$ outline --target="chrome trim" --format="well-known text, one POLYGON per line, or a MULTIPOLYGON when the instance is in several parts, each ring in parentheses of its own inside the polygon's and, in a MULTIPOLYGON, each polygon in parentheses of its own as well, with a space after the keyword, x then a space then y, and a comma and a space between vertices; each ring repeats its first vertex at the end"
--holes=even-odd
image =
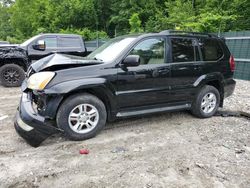
POLYGON ((250 59, 238 58, 234 58, 235 61, 248 62, 250 62, 250 59))
POLYGON ((226 40, 237 40, 246 39, 250 39, 250 36, 246 36, 244 37, 225 37, 226 40))

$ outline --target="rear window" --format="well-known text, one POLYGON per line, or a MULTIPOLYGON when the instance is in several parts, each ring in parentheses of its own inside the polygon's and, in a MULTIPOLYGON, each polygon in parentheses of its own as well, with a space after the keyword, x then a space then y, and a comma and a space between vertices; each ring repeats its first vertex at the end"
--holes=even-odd
POLYGON ((188 38, 173 38, 171 39, 172 47, 172 56, 173 62, 191 62, 197 60, 199 60, 199 54, 197 49, 197 45, 194 45, 197 43, 196 40, 188 38))
POLYGON ((218 41, 213 39, 201 39, 200 38, 199 43, 201 50, 204 62, 205 61, 215 61, 219 59, 223 56, 223 52, 221 47, 218 41))
POLYGON ((81 40, 79 38, 75 37, 60 37, 59 40, 59 47, 64 48, 79 48, 83 47, 81 45, 81 40))

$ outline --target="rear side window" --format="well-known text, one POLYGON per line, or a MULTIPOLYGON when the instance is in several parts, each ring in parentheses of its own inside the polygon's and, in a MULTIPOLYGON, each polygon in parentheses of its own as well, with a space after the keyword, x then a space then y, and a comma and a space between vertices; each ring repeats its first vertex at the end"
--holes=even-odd
POLYGON ((62 48, 81 48, 81 40, 79 38, 75 37, 60 37, 59 40, 59 47, 62 48))
POLYGON ((197 45, 194 45, 197 43, 196 40, 187 38, 171 38, 172 48, 172 56, 173 62, 191 62, 197 60, 195 59, 199 60, 199 55, 197 45))
POLYGON ((223 56, 223 52, 220 46, 218 41, 213 39, 201 39, 200 38, 199 43, 201 50, 204 62, 205 61, 215 61, 219 59, 223 56))

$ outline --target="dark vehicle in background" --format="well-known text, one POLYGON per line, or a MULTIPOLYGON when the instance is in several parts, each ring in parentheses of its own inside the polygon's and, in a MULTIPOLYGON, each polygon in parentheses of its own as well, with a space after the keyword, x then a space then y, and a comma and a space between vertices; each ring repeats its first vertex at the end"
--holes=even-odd
POLYGON ((75 140, 82 140, 91 138, 101 131, 107 121, 112 121, 119 118, 148 114, 166 111, 189 110, 198 118, 208 118, 214 115, 219 107, 223 106, 224 99, 232 94, 236 83, 233 79, 235 65, 234 60, 223 39, 210 34, 170 31, 164 31, 159 33, 123 36, 110 40, 85 58, 57 54, 49 56, 31 65, 28 75, 22 86, 23 95, 15 119, 15 127, 18 133, 32 146, 37 146, 45 139, 56 132, 63 132, 68 139, 75 140))
POLYGON ((0 41, 0 45, 5 45, 10 43, 7 41, 0 41))
POLYGON ((11 87, 16 86, 20 86, 25 77, 25 72, 31 63, 54 53, 66 54, 80 56, 86 56, 87 54, 83 39, 80 35, 66 34, 41 34, 31 38, 23 43, 19 45, 0 45, 0 80, 2 85, 11 87))

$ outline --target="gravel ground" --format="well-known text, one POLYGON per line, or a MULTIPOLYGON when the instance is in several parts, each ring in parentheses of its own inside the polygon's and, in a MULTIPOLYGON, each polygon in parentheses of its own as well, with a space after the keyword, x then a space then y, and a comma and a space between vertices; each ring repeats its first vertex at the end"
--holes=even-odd
MULTIPOLYGON (((47 140, 39 148, 33 148, 26 144, 16 133, 13 127, 13 119, 18 103, 20 95, 19 87, 7 89, 0 86, 0 187, 115 187, 203 187, 236 187, 249 188, 250 184, 250 121, 244 118, 228 117, 215 117, 208 119, 199 119, 195 118, 187 112, 166 113, 119 121, 110 124, 96 137, 87 141, 77 142, 68 141, 60 135, 55 135, 47 140), (91 152, 87 155, 80 155, 79 150, 86 147, 91 152)), ((228 110, 243 110, 250 113, 250 82, 237 80, 237 87, 234 95, 226 99, 224 108, 228 110)))

